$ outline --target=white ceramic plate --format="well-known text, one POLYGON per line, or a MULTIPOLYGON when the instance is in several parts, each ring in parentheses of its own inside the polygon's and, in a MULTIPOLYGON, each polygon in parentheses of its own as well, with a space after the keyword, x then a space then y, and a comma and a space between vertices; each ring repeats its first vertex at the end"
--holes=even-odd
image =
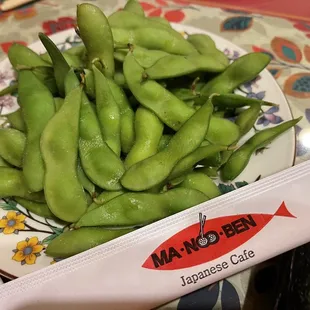
MULTIPOLYGON (((55 262, 54 258, 48 257, 44 254, 44 245, 62 232, 62 228, 51 221, 27 212, 24 208, 11 202, 7 203, 0 200, 0 244, 0 273, 10 278, 19 277, 42 268, 55 262)), ((249 183, 255 181, 259 176, 264 177, 287 168, 293 164, 295 153, 295 136, 292 128, 274 142, 264 151, 252 157, 249 165, 233 184, 223 185, 224 190, 231 190, 241 185, 237 181, 245 181, 249 183)), ((272 126, 281 122, 293 119, 287 102, 279 86, 268 71, 264 70, 257 81, 246 85, 237 93, 273 102, 279 104, 279 108, 267 108, 265 114, 261 116, 256 127, 260 129, 272 126)), ((232 59, 246 53, 243 49, 220 37, 202 30, 174 23, 173 27, 180 32, 195 33, 205 33, 211 36, 219 49, 223 51, 232 59)), ((67 49, 73 45, 80 42, 73 29, 51 35, 52 40, 56 43, 61 50, 67 49)), ((8 59, 6 59, 0 63, 0 89, 4 88, 14 80, 14 74, 8 59)), ((19 108, 14 97, 6 96, 0 99, 0 105, 4 106, 1 114, 6 114, 19 108)), ((40 54, 45 51, 41 42, 37 41, 29 46, 40 54)), ((245 139, 254 133, 250 132, 245 139)))

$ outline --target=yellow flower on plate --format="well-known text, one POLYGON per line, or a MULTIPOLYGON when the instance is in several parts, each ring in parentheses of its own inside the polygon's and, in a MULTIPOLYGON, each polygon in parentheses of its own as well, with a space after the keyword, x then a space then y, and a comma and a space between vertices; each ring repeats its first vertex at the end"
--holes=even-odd
POLYGON ((41 255, 40 253, 44 248, 44 246, 39 241, 37 237, 33 237, 31 238, 26 238, 26 240, 18 242, 16 248, 16 249, 12 251, 16 253, 15 254, 12 258, 14 260, 18 262, 21 262, 22 265, 26 264, 29 265, 35 264, 36 260, 37 257, 41 255))
POLYGON ((0 221, 0 232, 2 232, 5 234, 19 233, 18 232, 19 230, 23 230, 25 227, 24 220, 25 222, 26 216, 18 213, 14 211, 9 211, 5 217, 4 215, 0 221))

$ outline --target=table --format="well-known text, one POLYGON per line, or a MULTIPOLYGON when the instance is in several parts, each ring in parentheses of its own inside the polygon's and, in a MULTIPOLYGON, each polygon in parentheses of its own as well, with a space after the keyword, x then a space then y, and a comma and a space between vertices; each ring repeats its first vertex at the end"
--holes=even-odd
MULTIPOLYGON (((249 51, 262 51, 271 55, 273 59, 268 68, 282 88, 289 102, 294 118, 304 114, 305 117, 297 128, 296 163, 310 158, 310 60, 310 22, 299 21, 261 15, 257 13, 241 12, 236 10, 197 5, 185 0, 146 0, 141 3, 148 16, 163 16, 171 22, 183 23, 200 28, 204 28, 229 40, 249 51)), ((256 267, 251 271, 249 270, 202 289, 162 307, 162 309, 242 309, 271 309, 274 301, 279 271, 276 258, 256 267)), ((49 35, 59 31, 74 27, 75 5, 83 1, 77 1, 46 0, 30 4, 16 10, 5 13, 0 13, 0 59, 4 58, 13 40, 25 44, 25 45, 37 40, 37 33, 42 31, 49 35)), ((106 1, 92 0, 93 3, 111 11, 123 6, 124 0, 104 0, 106 1)), ((7 104, 0 99, 0 105, 7 104)))

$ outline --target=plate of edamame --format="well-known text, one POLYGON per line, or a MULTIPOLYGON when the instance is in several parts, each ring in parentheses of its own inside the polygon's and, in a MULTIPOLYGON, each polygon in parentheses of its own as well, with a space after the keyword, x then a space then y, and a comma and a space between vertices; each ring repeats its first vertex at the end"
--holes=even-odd
POLYGON ((13 278, 21 276, 101 244, 144 226, 291 166, 294 160, 295 150, 294 126, 301 119, 293 119, 289 107, 281 90, 266 68, 271 58, 263 53, 248 53, 230 42, 207 31, 179 24, 171 24, 162 18, 145 16, 138 2, 130 0, 124 8, 107 17, 99 8, 91 4, 82 4, 77 7, 77 27, 48 37, 40 32, 39 40, 28 47, 13 43, 6 58, 0 65, 1 74, 5 76, 0 94, 1 117, 0 140, 0 238, 1 247, 0 270, 13 278))

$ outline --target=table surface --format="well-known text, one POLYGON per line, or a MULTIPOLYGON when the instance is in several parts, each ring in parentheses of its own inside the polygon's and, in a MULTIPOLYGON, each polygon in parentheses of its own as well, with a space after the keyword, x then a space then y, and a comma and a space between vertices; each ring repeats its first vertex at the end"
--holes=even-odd
MULTIPOLYGON (((263 5, 265 11, 275 11, 273 15, 282 15, 283 10, 278 14, 274 6, 266 6, 267 2, 274 5, 278 0, 260 1, 261 5, 254 7, 253 3, 258 1, 236 1, 228 0, 216 1, 217 5, 221 5, 226 8, 217 8, 212 0, 196 0, 191 3, 186 0, 144 0, 142 4, 147 14, 153 16, 163 16, 171 22, 182 23, 204 29, 224 37, 248 51, 263 51, 272 55, 272 62, 268 68, 279 84, 287 98, 294 117, 305 116, 297 128, 296 163, 310 159, 310 33, 310 22, 289 18, 282 18, 258 13, 263 5), (202 1, 205 5, 198 5, 193 3, 202 1), (244 5, 244 10, 236 9, 240 5, 244 5), (251 5, 254 13, 250 10, 251 5)), ((252 269, 252 273, 248 270, 244 272, 183 297, 163 307, 163 309, 227 309, 223 304, 236 305, 232 309, 262 309, 262 304, 265 309, 271 309, 276 291, 276 277, 279 271, 274 259, 264 263, 252 269)), ((4 58, 13 40, 27 45, 37 40, 37 32, 44 32, 49 35, 73 27, 75 23, 75 5, 83 1, 44 0, 24 6, 11 12, 0 13, 0 59, 4 58)), ((91 2, 106 9, 113 10, 124 5, 124 0, 92 0, 91 2)), ((6 104, 0 98, 0 106, 6 104)), ((294 6, 299 4, 298 0, 294 0, 294 6)), ((304 20, 303 15, 299 17, 304 20)))

